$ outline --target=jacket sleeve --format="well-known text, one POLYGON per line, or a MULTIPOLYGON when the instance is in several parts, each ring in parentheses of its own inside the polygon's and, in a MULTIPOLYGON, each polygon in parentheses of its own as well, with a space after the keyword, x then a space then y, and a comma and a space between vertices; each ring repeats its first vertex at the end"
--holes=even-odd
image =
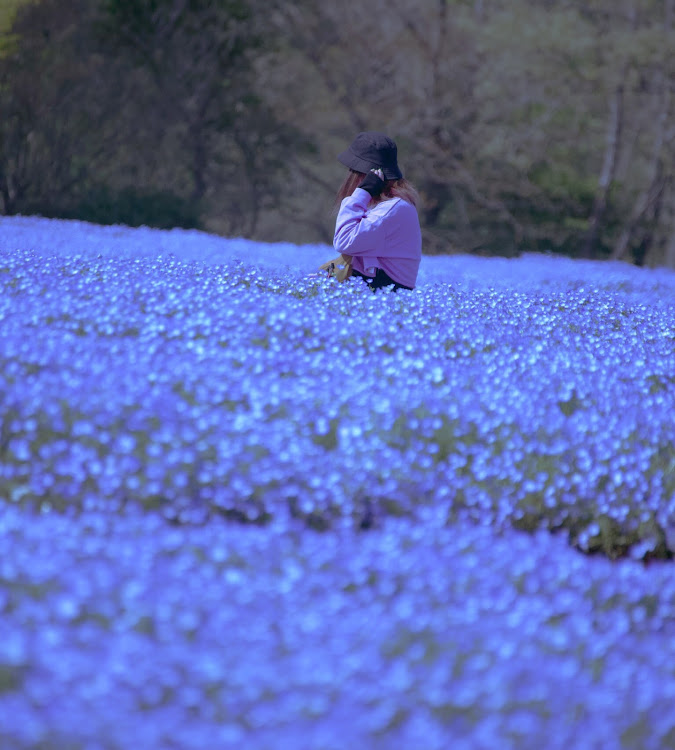
POLYGON ((372 257, 381 255, 385 242, 385 232, 381 215, 369 214, 367 210, 371 197, 367 191, 357 188, 352 195, 342 201, 337 218, 333 244, 338 253, 356 256, 367 256, 372 257))

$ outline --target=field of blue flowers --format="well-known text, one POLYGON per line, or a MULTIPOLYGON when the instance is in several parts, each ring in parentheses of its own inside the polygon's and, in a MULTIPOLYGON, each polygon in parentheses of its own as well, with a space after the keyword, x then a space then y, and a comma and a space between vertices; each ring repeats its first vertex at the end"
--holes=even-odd
POLYGON ((245 748, 252 750, 330 750, 568 748, 674 748, 675 739, 675 272, 530 255, 515 260, 424 257, 417 290, 371 293, 358 278, 342 284, 307 275, 332 254, 330 248, 263 245, 193 232, 99 227, 82 223, 1 217, 0 233, 0 750, 75 750, 245 748))

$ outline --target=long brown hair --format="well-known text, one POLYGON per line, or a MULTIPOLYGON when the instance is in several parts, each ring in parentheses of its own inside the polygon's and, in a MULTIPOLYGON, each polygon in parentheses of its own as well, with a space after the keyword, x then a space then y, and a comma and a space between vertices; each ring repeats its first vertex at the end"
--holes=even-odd
MULTIPOLYGON (((410 203, 416 207, 419 199, 418 192, 410 182, 403 178, 400 179, 391 179, 385 181, 385 186, 381 194, 373 198, 371 202, 375 204, 393 198, 398 197, 410 203)), ((336 207, 338 209, 343 199, 351 195, 366 175, 350 168, 349 171, 337 193, 336 200, 336 207)))

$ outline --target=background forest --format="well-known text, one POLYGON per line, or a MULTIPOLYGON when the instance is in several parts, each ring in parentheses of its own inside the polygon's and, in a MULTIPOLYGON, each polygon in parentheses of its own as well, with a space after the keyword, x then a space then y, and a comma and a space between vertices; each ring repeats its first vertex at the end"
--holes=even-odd
POLYGON ((675 266, 675 0, 368 0, 294 0, 0 0, 0 213, 79 218, 102 223, 190 227, 272 241, 312 242, 332 240, 334 196, 344 172, 335 157, 359 130, 384 130, 397 140, 402 170, 419 187, 426 252, 514 255, 522 251, 544 251, 589 258, 615 258, 652 266, 675 266))

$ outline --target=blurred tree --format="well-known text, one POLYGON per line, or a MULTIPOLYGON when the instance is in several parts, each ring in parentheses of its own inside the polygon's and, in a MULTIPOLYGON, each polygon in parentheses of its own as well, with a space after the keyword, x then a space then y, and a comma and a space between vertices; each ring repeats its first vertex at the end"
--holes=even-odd
POLYGON ((203 223, 224 232, 254 234, 260 213, 279 202, 282 167, 287 150, 303 151, 291 127, 279 127, 272 110, 256 94, 255 66, 271 45, 263 4, 233 0, 75 0, 65 5, 57 0, 13 0, 12 12, 0 17, 5 24, 0 49, 0 211, 79 217, 98 221, 193 226, 203 223))
POLYGON ((527 249, 560 251, 585 255, 594 252, 598 238, 615 217, 609 198, 617 167, 624 118, 623 97, 627 69, 622 58, 615 59, 608 50, 609 23, 600 15, 595 26, 588 12, 581 12, 572 1, 546 5, 525 0, 492 15, 484 37, 492 57, 492 73, 488 71, 488 85, 496 86, 494 123, 501 121, 500 143, 495 144, 513 168, 512 177, 514 210, 526 227, 523 246, 527 249), (606 117, 605 101, 610 101, 610 116, 606 117))
POLYGON ((21 9, 15 3, 4 11, 3 21, 7 24, 2 32, 6 43, 2 45, 3 53, 0 59, 0 193, 4 213, 13 213, 21 206, 29 191, 37 188, 40 169, 37 164, 45 168, 45 182, 53 189, 60 180, 53 163, 40 163, 49 141, 58 139, 58 124, 45 128, 41 134, 36 131, 37 122, 42 118, 46 119, 51 106, 63 91, 66 82, 62 76, 51 76, 48 85, 44 78, 50 74, 40 57, 52 57, 54 53, 54 42, 57 46, 73 21, 69 13, 57 20, 55 4, 27 5, 21 9))
POLYGON ((278 175, 283 155, 294 141, 292 127, 280 128, 273 113, 255 92, 255 62, 270 42, 264 3, 260 0, 103 0, 105 15, 100 27, 110 53, 127 57, 144 76, 130 80, 125 92, 129 101, 136 103, 136 127, 174 167, 166 170, 172 184, 189 183, 188 198, 227 232, 255 233, 260 211, 273 205, 278 200, 278 175))
POLYGON ((673 92, 675 88, 675 64, 673 52, 675 48, 675 0, 664 0, 663 3, 647 4, 643 25, 645 30, 636 41, 634 63, 639 79, 636 95, 640 96, 640 107, 649 117, 640 123, 642 131, 649 134, 649 140, 643 139, 644 146, 639 157, 643 165, 642 178, 632 196, 632 206, 615 242, 611 257, 615 259, 626 259, 630 252, 634 261, 640 264, 656 265, 668 262, 675 268, 675 259, 669 255, 675 232, 675 112, 673 92))
MULTIPOLYGON (((675 42, 672 33, 673 1, 627 0, 613 4, 595 0, 578 4, 579 12, 594 34, 594 48, 599 73, 593 89, 582 103, 588 109, 591 101, 604 93, 608 102, 604 140, 603 159, 584 243, 584 256, 593 257, 599 252, 603 257, 624 258, 630 255, 635 262, 663 263, 665 190, 672 174, 668 132, 672 127, 673 113, 670 93, 675 72, 672 52, 675 42), (614 222, 607 222, 607 215, 613 208, 614 222)), ((589 165, 594 163, 593 153, 589 151, 589 165)))
POLYGON ((91 42, 88 25, 92 17, 92 3, 88 0, 74 0, 66 5, 58 0, 43 0, 39 2, 23 3, 14 16, 7 33, 13 40, 0 57, 0 208, 3 213, 36 212, 56 214, 73 207, 78 195, 85 193, 97 166, 113 148, 115 132, 110 123, 119 106, 113 73, 91 42))

